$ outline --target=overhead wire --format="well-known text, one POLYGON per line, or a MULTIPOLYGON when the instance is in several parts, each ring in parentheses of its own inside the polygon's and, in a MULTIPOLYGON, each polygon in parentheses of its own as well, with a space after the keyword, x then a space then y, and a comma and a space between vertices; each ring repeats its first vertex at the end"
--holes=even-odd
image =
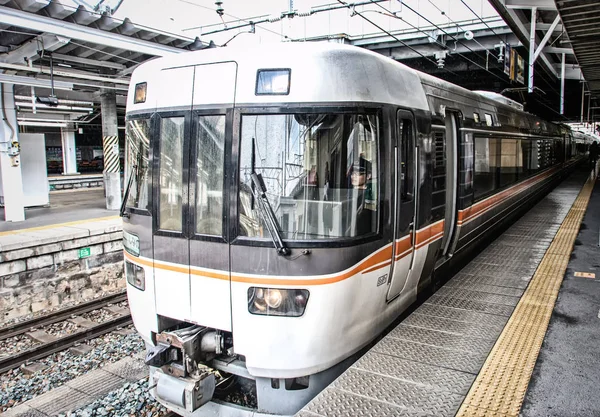
MULTIPOLYGON (((403 3, 404 6, 414 13, 422 18, 429 23, 434 26, 466 47, 473 52, 470 48, 460 41, 453 36, 444 31, 443 29, 436 25, 424 16, 409 6, 407 4, 403 3)), ((462 54, 458 52, 455 52, 460 56, 476 65, 482 69, 483 69, 504 82, 507 81, 503 78, 483 67, 462 54)), ((551 81, 547 80, 547 77, 541 76, 542 79, 549 88, 557 94, 560 94, 554 86, 551 81)), ((478 16, 479 19, 483 22, 482 18, 478 16)), ((380 4, 376 4, 380 7, 383 8, 380 4)), ((485 22, 484 24, 489 27, 485 22)), ((489 29, 493 32, 491 28, 489 29)), ((559 113, 554 110, 554 112, 559 113)), ((546 72, 545 70, 544 68, 544 72, 546 72)), ((479 56, 481 55, 476 54, 479 56)), ((537 101, 540 102, 542 101, 537 101)))
MULTIPOLYGON (((435 24, 418 12, 416 11, 405 3, 401 4, 417 15, 422 18, 430 24, 452 38, 457 42, 461 44, 466 47, 472 52, 475 53, 473 50, 456 38, 442 29, 442 28, 435 24)), ((458 52, 453 52, 460 56, 464 59, 470 62, 502 81, 507 82, 505 79, 490 71, 489 69, 485 68, 462 54, 458 52)), ((547 105, 541 100, 544 97, 540 97, 540 99, 536 100, 539 104, 566 119, 568 119, 563 115, 559 115, 561 114, 551 107, 547 105)), ((399 18, 395 14, 381 5, 382 4, 375 3, 371 0, 371 2, 387 12, 390 17, 399 18)), ((419 31, 427 35, 427 33, 407 22, 405 19, 401 19, 410 26, 419 31)), ((556 92, 550 84, 546 81, 549 87, 556 92)), ((437 41, 436 39, 436 43, 441 44, 437 41)), ((481 55, 477 54, 476 55, 481 57, 481 55)), ((440 9, 436 5, 436 8, 440 9)))
MULTIPOLYGON (((402 5, 407 8, 411 11, 425 20, 430 24, 438 29, 448 36, 450 36, 455 42, 459 43, 464 46, 476 55, 482 57, 466 45, 452 35, 443 30, 442 28, 435 24, 405 3, 402 5)), ((456 54, 475 65, 481 69, 489 73, 500 80, 506 83, 505 79, 492 72, 488 69, 480 65, 476 62, 467 57, 461 53, 456 51, 451 52, 456 54)), ((384 7, 377 3, 373 3, 387 12, 392 16, 396 16, 384 7)), ((401 19, 406 23, 414 28, 419 31, 426 34, 426 32, 424 32, 419 28, 407 22, 405 19, 401 19)), ((440 43, 436 41, 436 43, 440 44, 445 47, 447 47, 440 43)))
MULTIPOLYGON (((391 33, 375 23, 371 20, 366 17, 361 13, 354 9, 353 12, 354 13, 373 25, 374 26, 394 39, 423 58, 432 63, 438 68, 438 63, 426 56, 391 33)), ((350 9, 352 7, 341 0, 337 0, 339 3, 344 5, 350 9)), ((444 70, 458 77, 458 74, 452 71, 445 68, 441 68, 444 70)))
MULTIPOLYGON (((185 0, 178 0, 178 1, 208 10, 215 11, 215 9, 207 6, 201 5, 197 3, 191 1, 185 0)), ((248 19, 241 18, 225 12, 224 14, 233 18, 238 22, 245 22, 250 24, 253 18, 246 18, 248 19)), ((268 29, 264 27, 257 24, 256 27, 285 38, 290 38, 283 34, 283 33, 268 29)), ((189 30, 201 28, 204 26, 199 27, 184 29, 189 30)), ((263 18, 268 16, 267 14, 263 16, 258 16, 255 18, 263 18)), ((228 23, 233 23, 232 21, 228 23)))
POLYGON ((467 4, 466 4, 464 0, 461 0, 462 3, 479 19, 494 35, 500 39, 503 44, 506 44, 505 40, 492 29, 471 7, 467 4))

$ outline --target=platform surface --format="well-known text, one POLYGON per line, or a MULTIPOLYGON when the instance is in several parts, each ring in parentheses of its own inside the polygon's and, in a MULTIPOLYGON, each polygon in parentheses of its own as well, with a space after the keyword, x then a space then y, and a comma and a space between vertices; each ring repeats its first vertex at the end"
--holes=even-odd
POLYGON ((109 217, 118 215, 118 211, 106 209, 106 202, 103 189, 94 189, 92 190, 80 189, 61 192, 50 193, 50 207, 41 207, 29 208, 25 210, 25 221, 21 222, 8 222, 4 221, 4 210, 0 208, 0 233, 54 225, 75 221, 109 217))
POLYGON ((600 416, 600 398, 599 394, 600 380, 600 247, 600 181, 597 180, 571 256, 538 361, 535 366, 532 381, 529 386, 521 412, 524 417, 549 416, 600 416))
MULTIPOLYGON (((495 343, 507 338, 504 328, 514 322, 513 312, 517 306, 522 307, 521 298, 534 278, 539 281, 536 271, 589 176, 587 172, 579 170, 564 181, 492 243, 441 288, 381 340, 343 374, 298 413, 301 417, 316 416, 453 416, 457 414, 468 416, 518 416, 526 386, 516 388, 518 398, 507 405, 498 405, 497 397, 504 397, 504 383, 515 375, 530 374, 530 370, 493 368, 497 374, 489 381, 481 381, 480 369, 489 372, 489 356, 492 349, 501 356, 509 350, 499 352, 495 343)), ((546 411, 540 414, 535 409, 530 415, 573 415, 569 414, 553 414, 546 411)), ((545 304, 551 314, 554 301, 549 298, 545 304)), ((517 330, 526 335, 531 328, 527 322, 524 329, 517 330)), ((527 305, 541 304, 535 300, 527 305)), ((569 258, 570 250, 563 257, 569 258)))

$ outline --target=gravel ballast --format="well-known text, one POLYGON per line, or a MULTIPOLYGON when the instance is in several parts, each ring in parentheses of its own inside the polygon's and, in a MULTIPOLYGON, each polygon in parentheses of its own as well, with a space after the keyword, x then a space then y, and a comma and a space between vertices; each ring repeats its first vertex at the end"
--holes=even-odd
POLYGON ((115 362, 127 356, 131 356, 145 350, 144 344, 140 336, 134 332, 124 336, 114 332, 86 342, 92 349, 83 355, 79 356, 68 350, 56 353, 36 362, 47 366, 47 368, 29 375, 25 374, 21 368, 12 370, 0 375, 0 413, 16 405, 29 400, 40 394, 60 386, 71 380, 84 374, 91 370, 99 368, 109 363, 115 362))

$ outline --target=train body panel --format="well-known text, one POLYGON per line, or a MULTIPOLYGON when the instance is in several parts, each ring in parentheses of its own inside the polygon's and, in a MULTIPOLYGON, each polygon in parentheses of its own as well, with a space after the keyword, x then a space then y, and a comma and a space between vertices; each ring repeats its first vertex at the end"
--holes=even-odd
MULTIPOLYGON (((337 44, 287 44, 242 50, 208 50, 150 61, 133 72, 127 110, 127 216, 124 220, 124 245, 129 298, 134 323, 149 347, 147 362, 152 367, 153 394, 164 404, 189 417, 202 415, 202 404, 219 394, 219 386, 235 381, 241 387, 253 386, 258 396, 257 411, 291 415, 336 375, 353 355, 376 338, 447 269, 478 248, 476 244, 546 190, 571 166, 579 151, 571 132, 521 111, 517 104, 486 93, 475 93, 415 71, 372 52, 337 44), (203 366, 220 370, 219 380, 203 366)), ((222 406, 212 402, 206 413, 222 406)))

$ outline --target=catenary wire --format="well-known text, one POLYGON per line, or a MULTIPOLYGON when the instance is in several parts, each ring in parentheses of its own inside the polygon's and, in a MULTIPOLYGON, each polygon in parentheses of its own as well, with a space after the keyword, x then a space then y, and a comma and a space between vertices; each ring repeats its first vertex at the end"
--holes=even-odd
MULTIPOLYGON (((428 57, 424 55, 417 50, 395 36, 391 33, 375 23, 356 10, 353 10, 354 13, 373 25, 383 32, 397 41, 423 58, 432 63, 437 67, 437 63, 428 57)), ((458 74, 452 71, 445 68, 441 68, 444 70, 458 77, 458 74)), ((336 0, 340 3, 350 8, 351 6, 341 0, 336 0)))
MULTIPOLYGON (((459 43, 464 46, 476 55, 482 57, 459 40, 445 31, 437 25, 433 23, 422 15, 413 9, 405 3, 402 5, 407 8, 414 13, 419 16, 438 29, 448 36, 455 40, 454 41, 459 43)), ((452 52, 458 55, 464 59, 468 61, 502 81, 506 83, 506 80, 493 72, 467 57, 459 52, 452 52)), ((427 34, 417 27, 409 23, 405 20, 402 20, 406 23, 415 29, 425 34, 427 34)), ((377 3, 373 3, 384 10, 390 14, 390 16, 395 16, 388 10, 384 7, 377 3)), ((446 46, 442 44, 435 40, 438 44, 445 47, 446 46)))

